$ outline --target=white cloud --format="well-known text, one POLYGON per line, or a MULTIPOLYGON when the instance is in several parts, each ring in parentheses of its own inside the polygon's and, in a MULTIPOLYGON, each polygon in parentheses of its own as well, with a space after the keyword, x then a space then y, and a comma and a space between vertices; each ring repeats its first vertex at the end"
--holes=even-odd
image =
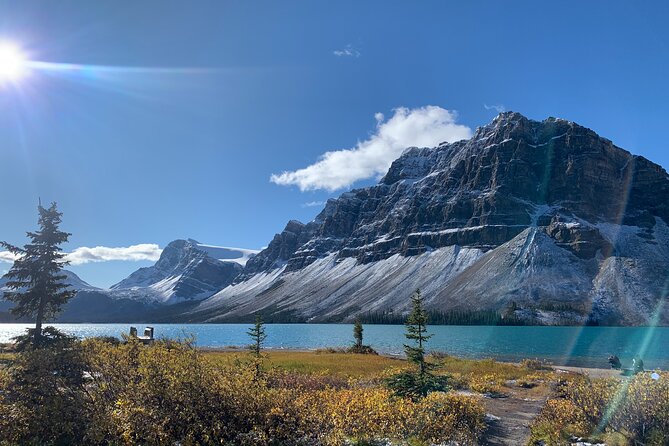
POLYGON ((348 44, 345 48, 333 51, 333 54, 338 57, 353 57, 357 58, 361 56, 361 54, 359 50, 352 46, 353 45, 348 44))
POLYGON ((16 255, 8 251, 0 251, 0 262, 11 263, 13 263, 17 257, 16 255))
POLYGON ((324 205, 326 203, 323 201, 310 201, 312 202, 307 202, 302 204, 302 207, 315 207, 324 205))
POLYGON ((94 262, 117 261, 157 261, 162 251, 157 244, 138 244, 125 247, 110 247, 98 246, 90 248, 88 247, 80 247, 71 252, 66 255, 66 259, 74 265, 77 265, 94 262))
MULTIPOLYGON (((66 254, 65 259, 71 262, 72 265, 78 265, 95 262, 118 261, 157 261, 162 251, 157 244, 139 244, 126 247, 106 247, 102 246, 90 247, 80 247, 71 252, 66 254)), ((12 263, 16 258, 12 253, 5 251, 0 251, 0 262, 12 263)))
POLYGON ((421 108, 411 109, 402 107, 394 110, 394 115, 384 123, 385 117, 380 113, 375 113, 376 125, 375 132, 365 141, 359 142, 354 148, 327 152, 315 163, 304 168, 271 175, 270 181, 280 185, 297 185, 301 191, 322 189, 333 191, 351 186, 354 182, 385 174, 393 161, 398 158, 407 147, 415 146, 422 147, 433 147, 443 142, 451 142, 472 137, 472 132, 469 127, 456 123, 457 113, 437 106, 426 106, 421 108))
POLYGON ((507 110, 503 104, 490 105, 484 104, 484 108, 487 110, 494 110, 498 112, 499 114, 507 110))

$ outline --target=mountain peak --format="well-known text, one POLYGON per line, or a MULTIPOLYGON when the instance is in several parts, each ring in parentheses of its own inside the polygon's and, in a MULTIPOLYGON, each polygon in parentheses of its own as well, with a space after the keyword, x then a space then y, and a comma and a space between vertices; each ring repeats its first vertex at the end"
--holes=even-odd
POLYGON ((152 266, 139 269, 117 284, 111 287, 111 291, 116 297, 172 303, 187 300, 195 300, 204 298, 226 286, 241 273, 246 262, 256 254, 255 250, 205 245, 191 238, 174 240, 165 247, 158 261, 152 266))
POLYGON ((426 288, 437 300, 428 304, 433 308, 468 308, 467 302, 478 302, 476 309, 497 309, 512 299, 529 306, 545 302, 581 302, 586 295, 595 320, 643 321, 653 297, 638 302, 630 295, 661 295, 655 287, 669 272, 661 259, 669 253, 669 178, 663 168, 614 145, 591 130, 570 121, 551 117, 538 122, 513 111, 500 113, 493 121, 477 130, 471 139, 429 148, 407 148, 377 185, 351 190, 330 201, 310 224, 292 221, 250 262, 235 284, 205 302, 201 306, 222 305, 220 312, 258 311, 256 301, 321 320, 344 318, 355 312, 407 308, 397 286, 426 288), (623 294, 614 279, 621 276, 638 277, 648 277, 644 285, 633 281, 625 285, 631 294, 623 294), (626 262, 620 255, 640 257, 636 263, 626 262), (624 247, 615 234, 625 234, 624 247))

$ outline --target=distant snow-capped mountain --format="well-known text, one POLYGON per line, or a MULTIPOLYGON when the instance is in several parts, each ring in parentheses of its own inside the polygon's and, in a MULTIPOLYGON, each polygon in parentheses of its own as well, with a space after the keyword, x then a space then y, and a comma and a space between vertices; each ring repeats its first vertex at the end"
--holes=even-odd
MULTIPOLYGON (((83 280, 76 274, 68 270, 63 270, 62 274, 66 276, 65 283, 75 290, 97 290, 100 289, 89 284, 83 280)), ((2 276, 0 276, 0 293, 8 289, 6 287, 7 280, 2 276)))
MULTIPOLYGON (((210 296, 230 284, 239 275, 247 261, 258 252, 248 249, 225 247, 203 244, 191 239, 173 241, 166 246, 159 259, 153 266, 141 268, 106 291, 92 286, 70 271, 63 271, 68 277, 67 282, 78 291, 77 295, 65 305, 63 311, 58 317, 58 322, 153 322, 174 316, 193 303, 210 296)), ((7 313, 12 303, 0 300, 0 320, 13 320, 7 313)), ((0 293, 6 282, 0 278, 0 293)))
POLYGON ((222 289, 229 284, 239 275, 247 261, 255 255, 257 251, 247 249, 224 247, 202 244, 192 239, 173 241, 166 246, 157 262, 153 266, 140 268, 125 279, 111 287, 109 294, 116 298, 125 298, 170 304, 203 299, 222 289))
MULTIPOLYGON (((75 273, 68 270, 63 270, 62 274, 66 276, 65 283, 69 285, 73 289, 77 291, 86 291, 95 292, 101 290, 93 286, 84 281, 77 275, 75 273)), ((6 287, 7 279, 0 275, 0 321, 11 320, 6 314, 14 304, 11 302, 7 301, 2 298, 5 291, 11 291, 6 287)))

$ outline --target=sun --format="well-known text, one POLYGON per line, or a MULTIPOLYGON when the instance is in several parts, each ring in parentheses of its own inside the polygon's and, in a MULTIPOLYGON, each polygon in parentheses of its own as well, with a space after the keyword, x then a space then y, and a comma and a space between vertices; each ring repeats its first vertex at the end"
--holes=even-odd
POLYGON ((0 83, 12 82, 16 82, 26 74, 27 70, 27 60, 25 56, 22 52, 19 47, 11 43, 5 42, 0 42, 0 83))

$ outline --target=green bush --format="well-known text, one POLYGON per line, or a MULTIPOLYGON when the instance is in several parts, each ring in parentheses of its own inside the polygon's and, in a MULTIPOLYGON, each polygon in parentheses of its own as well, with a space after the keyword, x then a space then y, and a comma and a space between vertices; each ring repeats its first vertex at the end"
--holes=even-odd
POLYGON ((88 396, 85 389, 85 380, 86 362, 80 343, 52 329, 45 329, 45 340, 39 349, 32 348, 29 342, 25 344, 17 354, 9 368, 3 372, 0 383, 0 440, 9 444, 32 445, 65 445, 82 443, 88 423, 88 396))
POLYGON ((426 396, 429 392, 444 392, 450 390, 449 380, 449 376, 445 375, 440 375, 426 374, 422 377, 418 374, 412 371, 403 371, 385 379, 385 383, 387 387, 397 395, 403 397, 407 397, 415 399, 426 396))

